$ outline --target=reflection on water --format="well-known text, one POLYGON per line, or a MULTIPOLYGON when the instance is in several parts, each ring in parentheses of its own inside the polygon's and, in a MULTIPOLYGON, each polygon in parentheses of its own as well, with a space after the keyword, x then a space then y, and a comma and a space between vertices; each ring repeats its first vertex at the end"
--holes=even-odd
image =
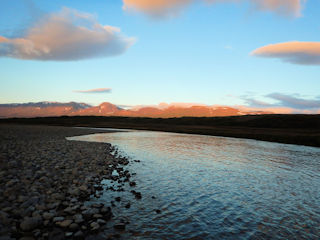
MULTIPOLYGON (((122 196, 124 206, 128 200, 132 204, 130 209, 120 208, 116 214, 128 216, 131 222, 128 226, 127 236, 133 239, 202 239, 206 238, 229 239, 275 239, 279 238, 318 239, 320 235, 320 149, 309 147, 273 143, 251 140, 145 131, 122 132, 90 135, 72 138, 76 140, 106 142, 117 146, 122 153, 134 159, 138 159, 142 162, 129 165, 130 172, 137 172, 135 179, 143 197, 142 201, 134 201, 130 194, 115 192, 112 196, 122 196), (160 209, 161 213, 157 214, 154 209, 160 209)), ((105 193, 103 200, 110 200, 110 193, 105 193)))

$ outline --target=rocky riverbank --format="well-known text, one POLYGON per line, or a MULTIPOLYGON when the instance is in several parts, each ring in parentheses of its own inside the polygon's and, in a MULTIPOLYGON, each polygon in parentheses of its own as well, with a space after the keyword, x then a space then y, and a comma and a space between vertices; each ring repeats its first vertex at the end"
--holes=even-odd
MULTIPOLYGON (((112 239, 119 236, 118 230, 125 229, 125 223, 118 223, 113 226, 114 234, 104 235, 105 224, 112 216, 112 210, 108 203, 90 204, 88 200, 98 198, 104 189, 100 182, 104 179, 111 179, 121 186, 126 182, 134 189, 135 183, 130 181, 130 173, 122 167, 130 162, 125 158, 117 156, 114 149, 110 144, 69 141, 65 137, 102 132, 99 130, 79 129, 63 127, 0 125, 0 239, 68 239, 112 239)), ((141 193, 134 191, 137 195, 141 193)), ((123 190, 119 187, 118 191, 123 190)))

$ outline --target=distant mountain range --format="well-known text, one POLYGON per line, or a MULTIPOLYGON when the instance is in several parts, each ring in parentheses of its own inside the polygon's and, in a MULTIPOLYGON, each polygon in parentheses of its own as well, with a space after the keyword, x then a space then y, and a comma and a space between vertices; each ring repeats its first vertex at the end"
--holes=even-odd
POLYGON ((207 106, 203 105, 199 106, 179 106, 169 105, 165 108, 153 107, 143 107, 132 109, 124 109, 110 103, 106 102, 103 103, 98 106, 93 106, 83 103, 71 102, 67 103, 51 102, 39 102, 35 103, 9 104, 0 104, 0 118, 27 117, 25 118, 36 117, 61 116, 116 116, 139 117, 164 118, 181 117, 189 116, 192 117, 204 117, 227 116, 250 115, 272 114, 272 112, 254 111, 242 111, 236 108, 221 106, 207 106))

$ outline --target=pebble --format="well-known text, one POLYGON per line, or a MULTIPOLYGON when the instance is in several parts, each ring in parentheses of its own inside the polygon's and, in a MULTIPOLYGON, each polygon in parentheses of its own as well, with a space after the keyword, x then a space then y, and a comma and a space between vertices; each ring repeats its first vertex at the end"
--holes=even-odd
POLYGON ((93 218, 97 218, 95 219, 100 218, 104 217, 100 214, 95 214, 94 213, 93 218))
POLYGON ((81 214, 77 214, 73 216, 73 218, 76 224, 77 223, 82 223, 84 220, 82 215, 81 214))
POLYGON ((56 222, 60 222, 64 221, 64 217, 60 216, 58 217, 54 217, 53 220, 54 224, 56 222))
POLYGON ((52 213, 47 212, 43 213, 43 218, 46 220, 51 220, 54 216, 54 214, 52 213))
POLYGON ((113 177, 119 177, 119 172, 118 174, 117 170, 113 170, 113 171, 111 175, 113 177))
POLYGON ((78 229, 79 227, 77 223, 72 223, 72 225, 71 223, 69 227, 70 229, 70 230, 74 231, 78 229))
POLYGON ((114 227, 116 229, 120 230, 124 230, 126 226, 124 223, 117 223, 119 224, 115 224, 114 227))
POLYGON ((56 223, 58 224, 58 225, 64 228, 68 227, 73 221, 71 220, 65 220, 61 222, 56 223))
POLYGON ((80 231, 77 231, 74 235, 75 238, 82 238, 84 236, 83 232, 79 230, 80 231))
POLYGON ((92 231, 98 230, 100 227, 100 225, 96 222, 92 222, 90 225, 92 231))
POLYGON ((38 227, 41 223, 41 218, 37 217, 30 217, 26 218, 21 222, 20 227, 23 231, 31 231, 38 227))
POLYGON ((97 222, 99 225, 103 225, 106 224, 106 221, 102 219, 98 219, 97 222))

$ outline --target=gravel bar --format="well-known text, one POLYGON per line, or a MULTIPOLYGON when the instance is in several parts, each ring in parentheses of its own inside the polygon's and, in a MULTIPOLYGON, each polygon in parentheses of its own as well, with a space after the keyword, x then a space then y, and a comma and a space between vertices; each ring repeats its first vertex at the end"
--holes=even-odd
POLYGON ((74 141, 67 141, 66 137, 105 132, 108 131, 65 127, 12 125, 0 125, 0 240, 7 239, 20 239, 24 240, 31 239, 113 239, 115 235, 104 236, 103 232, 107 221, 112 218, 112 208, 106 204, 85 204, 91 199, 99 196, 99 192, 104 191, 101 182, 104 178, 120 182, 130 182, 130 173, 122 168, 129 163, 128 159, 117 155, 116 150, 110 144, 74 141))

